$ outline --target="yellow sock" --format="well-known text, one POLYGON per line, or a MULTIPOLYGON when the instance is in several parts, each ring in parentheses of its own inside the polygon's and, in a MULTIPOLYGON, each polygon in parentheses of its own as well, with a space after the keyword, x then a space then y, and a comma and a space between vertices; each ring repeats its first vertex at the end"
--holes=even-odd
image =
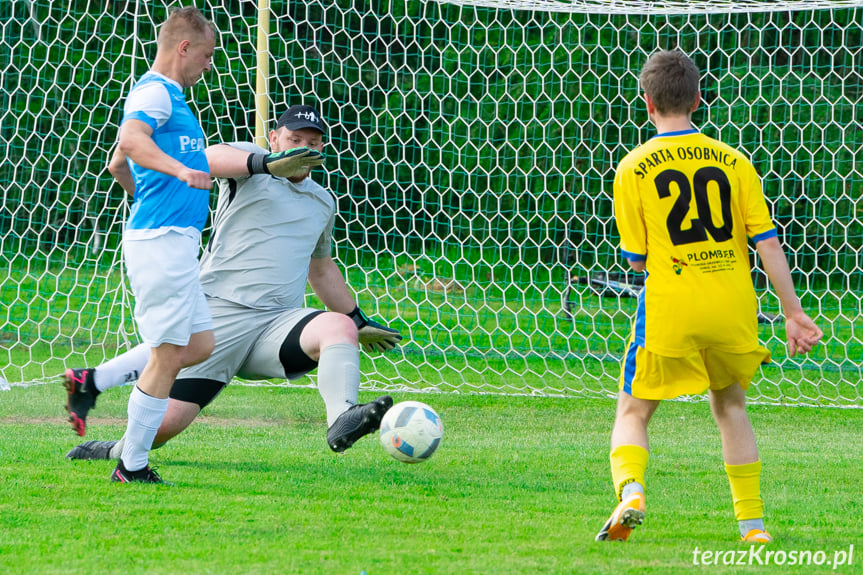
POLYGON ((725 464, 725 469, 729 479, 733 501, 735 516, 738 521, 763 518, 763 503, 760 493, 760 477, 762 465, 760 461, 741 465, 733 465, 725 464))
POLYGON ((648 462, 649 454, 647 450, 640 446, 634 445, 623 445, 615 448, 610 455, 612 474, 615 490, 618 500, 621 500, 623 488, 629 483, 636 482, 644 486, 645 484, 644 475, 648 462))

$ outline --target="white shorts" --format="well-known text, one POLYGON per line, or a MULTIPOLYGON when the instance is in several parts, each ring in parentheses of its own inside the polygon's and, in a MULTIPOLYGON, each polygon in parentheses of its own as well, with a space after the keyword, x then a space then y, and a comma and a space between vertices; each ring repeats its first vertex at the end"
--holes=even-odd
POLYGON ((317 314, 319 310, 308 308, 298 308, 287 310, 258 310, 217 298, 207 297, 214 327, 215 349, 208 359, 196 365, 184 368, 176 379, 205 379, 228 383, 236 376, 252 379, 270 378, 297 379, 312 370, 287 374, 280 360, 280 351, 283 343, 295 326, 311 314, 317 314))
POLYGON ((177 232, 170 231, 154 238, 130 240, 124 237, 123 250, 128 276, 135 298, 135 318, 141 340, 152 347, 157 347, 163 343, 184 346, 188 344, 191 334, 213 329, 208 306, 199 281, 199 268, 197 258, 200 241, 177 232))

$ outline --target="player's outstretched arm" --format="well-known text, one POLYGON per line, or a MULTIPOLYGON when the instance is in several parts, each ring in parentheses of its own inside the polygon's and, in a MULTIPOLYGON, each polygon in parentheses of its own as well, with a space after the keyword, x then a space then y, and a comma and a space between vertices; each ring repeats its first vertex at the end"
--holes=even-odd
POLYGON ((781 245, 775 236, 758 242, 756 247, 763 266, 780 300, 786 321, 786 338, 790 356, 807 353, 823 338, 823 332, 804 311, 796 294, 786 257, 781 245))
POLYGON ((310 262, 308 281, 319 298, 329 310, 346 314, 353 320, 358 330, 359 344, 368 351, 379 351, 383 352, 393 349, 402 339, 400 332, 369 319, 361 312, 336 263, 329 257, 323 258, 312 258, 310 262))
POLYGON ((249 152, 234 147, 228 144, 216 144, 206 147, 205 152, 211 175, 216 178, 231 178, 246 177, 250 175, 247 165, 247 161, 249 156, 249 152))
POLYGON ((218 178, 231 178, 244 177, 257 174, 270 174, 282 177, 291 177, 304 175, 306 171, 311 168, 323 165, 324 160, 320 152, 305 147, 297 148, 283 152, 270 154, 260 153, 252 153, 232 146, 228 144, 217 144, 208 147, 205 151, 212 176, 218 178))
POLYGON ((300 147, 281 152, 268 154, 249 154, 247 160, 248 174, 269 174, 279 177, 291 178, 304 176, 309 169, 323 165, 324 161, 323 155, 319 151, 310 149, 306 147, 300 147))

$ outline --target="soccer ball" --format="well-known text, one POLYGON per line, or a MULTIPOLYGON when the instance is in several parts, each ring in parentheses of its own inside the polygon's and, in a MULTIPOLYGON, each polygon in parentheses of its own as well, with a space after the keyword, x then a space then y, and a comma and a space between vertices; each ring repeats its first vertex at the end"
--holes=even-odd
POLYGON ((423 403, 415 401, 405 401, 397 404, 388 410, 381 422, 380 431, 380 440, 386 450, 393 458, 406 463, 418 463, 426 460, 434 453, 441 443, 443 432, 443 426, 440 416, 429 406, 423 403))

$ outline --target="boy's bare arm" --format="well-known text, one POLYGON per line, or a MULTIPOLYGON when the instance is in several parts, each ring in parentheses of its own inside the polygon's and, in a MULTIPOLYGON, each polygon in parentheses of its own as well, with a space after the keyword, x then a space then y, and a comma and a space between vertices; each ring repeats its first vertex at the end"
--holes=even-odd
POLYGON ((632 270, 637 272, 641 272, 645 271, 646 267, 646 262, 643 260, 634 260, 628 259, 629 266, 632 270))
POLYGON ((773 237, 757 242, 756 247, 763 266, 774 289, 779 297, 786 322, 786 334, 788 349, 791 357, 799 353, 807 353, 823 338, 823 332, 804 311, 796 294, 788 263, 782 247, 777 238, 773 237))

